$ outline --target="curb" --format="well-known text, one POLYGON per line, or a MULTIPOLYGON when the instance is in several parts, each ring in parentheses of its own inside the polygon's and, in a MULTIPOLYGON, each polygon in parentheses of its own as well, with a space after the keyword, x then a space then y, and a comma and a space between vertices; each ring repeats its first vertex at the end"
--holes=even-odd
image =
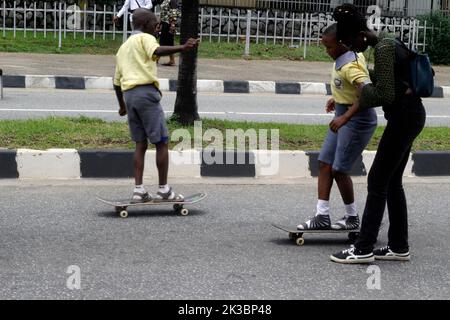
MULTIPOLYGON (((234 81, 212 80, 197 80, 197 92, 220 93, 236 93, 240 94, 259 93, 286 94, 292 94, 296 95, 307 94, 331 95, 331 90, 330 85, 326 83, 304 82, 285 82, 263 81, 234 81)), ((3 75, 3 86, 6 88, 36 88, 59 89, 72 89, 76 90, 93 89, 113 89, 112 84, 112 77, 97 77, 87 76, 83 77, 65 76, 39 75, 28 75, 24 76, 18 75, 3 75)), ((167 79, 160 79, 160 87, 161 91, 177 91, 177 80, 167 79)), ((450 98, 450 86, 435 87, 432 98, 450 98)))
MULTIPOLYGON (((319 152, 254 150, 245 152, 206 149, 198 150, 170 151, 170 166, 169 177, 176 178, 228 177, 233 178, 247 177, 258 178, 313 178, 318 176, 318 165, 317 160, 319 152)), ((93 178, 131 178, 133 174, 132 162, 134 150, 90 150, 58 149, 40 150, 20 149, 16 150, 2 149, 0 153, 0 179, 70 179, 93 178)), ((404 177, 413 177, 450 176, 450 152, 417 152, 411 154, 410 160, 405 170, 404 177)), ((376 151, 365 151, 355 164, 351 172, 351 176, 366 176, 373 162, 376 151)), ((155 150, 149 150, 146 155, 144 177, 157 177, 155 165, 155 150)))

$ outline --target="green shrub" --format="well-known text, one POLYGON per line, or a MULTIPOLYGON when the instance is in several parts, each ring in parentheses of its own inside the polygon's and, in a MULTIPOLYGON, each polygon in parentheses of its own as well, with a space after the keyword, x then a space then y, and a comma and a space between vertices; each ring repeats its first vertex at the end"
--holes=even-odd
POLYGON ((430 59, 433 64, 450 65, 450 57, 449 53, 450 43, 450 17, 449 17, 442 13, 431 13, 431 14, 420 16, 419 19, 423 22, 427 21, 427 26, 433 26, 434 29, 431 33, 427 30, 427 46, 426 50, 429 55, 430 59))

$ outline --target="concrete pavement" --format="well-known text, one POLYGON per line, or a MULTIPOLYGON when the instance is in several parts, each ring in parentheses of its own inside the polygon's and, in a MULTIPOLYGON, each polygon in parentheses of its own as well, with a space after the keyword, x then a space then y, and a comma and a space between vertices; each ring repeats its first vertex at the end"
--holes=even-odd
MULTIPOLYGON (((128 219, 119 219, 111 209, 95 200, 96 195, 113 198, 125 196, 131 192, 132 180, 57 182, 34 182, 0 181, 0 222, 0 298, 5 299, 348 299, 447 299, 450 293, 448 213, 448 199, 440 195, 450 193, 450 181, 446 179, 406 182, 410 221, 410 240, 412 259, 409 263, 376 262, 380 272, 380 290, 367 287, 367 281, 371 275, 366 266, 345 266, 329 262, 329 255, 348 246, 345 236, 332 235, 308 236, 303 247, 297 247, 287 240, 287 235, 271 227, 272 222, 293 225, 313 214, 315 205, 316 181, 299 180, 295 185, 223 185, 217 180, 210 184, 185 184, 180 181, 174 182, 177 191, 184 193, 207 192, 209 197, 193 207, 187 217, 176 216, 167 208, 130 210, 128 219), (67 272, 70 265, 80 267, 81 289, 69 290, 66 283, 71 274, 67 272), (27 202, 17 200, 17 194, 26 195, 27 202)), ((357 207, 363 208, 366 184, 362 179, 355 182, 357 207)), ((339 218, 344 210, 335 189, 332 195, 333 219, 339 218)), ((379 245, 385 245, 387 229, 380 231, 379 245)))
MULTIPOLYGON (((196 179, 212 177, 243 178, 268 179, 281 178, 288 179, 317 177, 319 173, 318 158, 320 152, 252 150, 237 151, 231 150, 223 151, 212 148, 198 150, 176 150, 170 151, 170 165, 169 178, 189 178, 196 179)), ((134 176, 132 163, 134 154, 134 150, 87 150, 65 149, 33 150, 26 149, 10 150, 0 150, 0 178, 39 179, 69 179, 92 178, 125 178, 134 176)), ((445 176, 450 177, 450 152, 424 152, 418 151, 410 154, 410 158, 404 173, 404 177, 434 177, 445 176)), ((366 176, 370 169, 375 158, 376 151, 365 151, 355 162, 349 174, 353 176, 366 176)), ((146 152, 146 161, 144 177, 148 178, 157 176, 157 172, 153 165, 157 155, 153 149, 146 152)))

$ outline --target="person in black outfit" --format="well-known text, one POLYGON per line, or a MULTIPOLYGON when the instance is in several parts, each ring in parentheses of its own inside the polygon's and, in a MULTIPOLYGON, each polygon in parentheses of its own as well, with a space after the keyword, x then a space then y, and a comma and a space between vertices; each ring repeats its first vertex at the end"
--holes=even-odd
POLYGON ((330 256, 331 260, 340 263, 369 263, 376 259, 385 260, 408 261, 410 257, 408 239, 407 204, 402 181, 404 170, 408 161, 413 142, 420 133, 425 125, 426 113, 420 97, 415 94, 410 85, 409 50, 393 38, 377 36, 373 31, 368 29, 366 20, 353 5, 345 4, 335 9, 334 15, 338 25, 338 39, 352 50, 359 52, 363 52, 370 46, 374 48, 375 61, 372 82, 362 88, 360 99, 360 110, 374 107, 382 106, 387 120, 387 126, 380 141, 376 155, 368 176, 368 193, 359 236, 353 247, 330 256), (374 250, 386 205, 387 203, 389 217, 388 246, 374 250))
MULTIPOLYGON (((163 0, 160 6, 161 10, 161 23, 160 46, 174 46, 174 37, 175 37, 177 21, 181 14, 179 9, 179 5, 178 0, 163 0)), ((175 56, 171 55, 168 63, 162 65, 169 66, 175 66, 175 56)))

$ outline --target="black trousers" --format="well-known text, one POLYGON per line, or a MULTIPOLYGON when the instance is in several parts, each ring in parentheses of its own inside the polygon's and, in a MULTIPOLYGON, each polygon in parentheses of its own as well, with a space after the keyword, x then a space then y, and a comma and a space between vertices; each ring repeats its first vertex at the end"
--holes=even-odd
POLYGON ((395 111, 386 114, 387 126, 380 141, 376 155, 368 176, 368 194, 362 220, 360 235, 355 244, 356 249, 366 252, 372 252, 376 241, 387 203, 389 218, 388 244, 394 252, 404 252, 409 249, 408 238, 407 204, 402 181, 403 175, 409 156, 413 142, 422 130, 425 124, 426 114, 421 99, 413 97, 405 98, 397 105, 392 107, 395 111))
POLYGON ((170 24, 166 22, 163 21, 161 22, 162 26, 160 38, 160 45, 163 46, 174 46, 174 34, 170 32, 170 24))

